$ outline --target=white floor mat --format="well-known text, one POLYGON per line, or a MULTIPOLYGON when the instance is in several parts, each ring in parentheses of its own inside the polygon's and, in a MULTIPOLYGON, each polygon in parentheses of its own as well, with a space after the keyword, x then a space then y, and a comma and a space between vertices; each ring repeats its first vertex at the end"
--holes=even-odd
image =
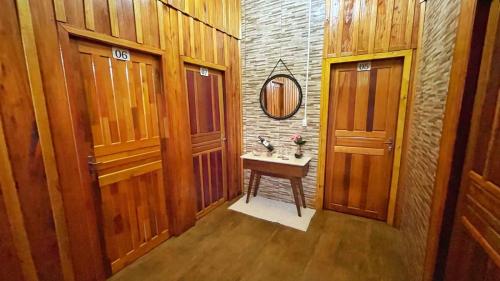
POLYGON ((246 195, 245 195, 229 207, 230 210, 236 211, 258 218, 277 223, 303 231, 307 231, 310 222, 315 213, 315 209, 301 208, 302 217, 298 217, 296 206, 293 204, 272 200, 258 196, 256 197, 251 196, 249 203, 246 203, 246 195))

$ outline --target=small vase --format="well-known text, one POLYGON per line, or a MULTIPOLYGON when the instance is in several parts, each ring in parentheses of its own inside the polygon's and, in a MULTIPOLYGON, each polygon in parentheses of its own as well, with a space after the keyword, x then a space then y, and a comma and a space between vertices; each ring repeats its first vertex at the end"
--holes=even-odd
POLYGON ((295 157, 298 159, 302 158, 303 154, 302 149, 302 145, 297 145, 296 151, 295 153, 295 157))

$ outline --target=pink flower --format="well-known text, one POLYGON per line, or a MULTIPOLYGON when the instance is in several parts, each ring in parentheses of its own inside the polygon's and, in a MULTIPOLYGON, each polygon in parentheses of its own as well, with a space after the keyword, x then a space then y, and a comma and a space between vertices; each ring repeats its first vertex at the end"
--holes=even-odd
POLYGON ((298 140, 300 140, 302 137, 298 134, 294 134, 293 136, 292 134, 291 140, 295 142, 298 140))
POLYGON ((303 145, 307 142, 303 140, 301 135, 297 134, 293 134, 295 135, 292 135, 291 140, 298 145, 303 145))

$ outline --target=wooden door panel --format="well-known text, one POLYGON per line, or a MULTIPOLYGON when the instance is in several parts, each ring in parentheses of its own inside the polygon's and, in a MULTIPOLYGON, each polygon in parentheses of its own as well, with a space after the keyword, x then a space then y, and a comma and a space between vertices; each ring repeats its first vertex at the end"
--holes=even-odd
POLYGON ((393 148, 395 136, 402 74, 402 59, 388 59, 371 62, 372 66, 370 71, 357 71, 357 63, 348 63, 335 66, 332 71, 330 95, 330 115, 328 123, 328 132, 325 189, 325 208, 341 211, 383 220, 386 220, 390 186, 390 179, 392 175, 393 148))
POLYGON ((203 215, 212 208, 225 200, 226 181, 225 160, 225 140, 222 79, 222 74, 216 71, 210 70, 208 76, 201 76, 198 67, 190 66, 186 66, 186 72, 185 72, 189 114, 190 114, 191 137, 195 186, 197 197, 197 207, 198 217, 203 215))
POLYGON ((130 62, 112 58, 111 47, 77 40, 80 62, 80 72, 86 99, 93 143, 93 151, 91 169, 96 173, 102 200, 101 204, 103 219, 103 225, 107 255, 114 273, 144 254, 158 244, 168 238, 168 225, 163 180, 163 167, 161 155, 157 96, 161 95, 160 66, 158 60, 151 56, 131 51, 130 62))
POLYGON ((158 169, 154 171, 106 185, 101 185, 101 189, 103 210, 104 232, 105 236, 107 253, 111 263, 113 271, 124 266, 127 259, 135 259, 143 254, 148 250, 152 243, 160 242, 166 238, 167 221, 165 201, 162 182, 162 171, 158 169))

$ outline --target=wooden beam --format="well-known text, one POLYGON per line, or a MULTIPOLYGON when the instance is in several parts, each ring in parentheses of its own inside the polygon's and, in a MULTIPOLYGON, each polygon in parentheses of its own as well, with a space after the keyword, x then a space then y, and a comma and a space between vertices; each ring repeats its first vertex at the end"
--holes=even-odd
POLYGON ((207 62, 203 60, 197 59, 190 57, 185 56, 181 56, 182 61, 185 63, 187 63, 195 65, 204 67, 218 70, 222 71, 226 71, 227 69, 227 67, 226 66, 213 63, 207 62))
POLYGON ((61 23, 60 25, 69 33, 74 36, 90 40, 108 44, 126 48, 134 49, 143 52, 155 55, 163 55, 164 51, 155 47, 146 46, 141 44, 135 43, 131 41, 123 39, 117 38, 104 34, 94 32, 77 28, 70 25, 61 23))

